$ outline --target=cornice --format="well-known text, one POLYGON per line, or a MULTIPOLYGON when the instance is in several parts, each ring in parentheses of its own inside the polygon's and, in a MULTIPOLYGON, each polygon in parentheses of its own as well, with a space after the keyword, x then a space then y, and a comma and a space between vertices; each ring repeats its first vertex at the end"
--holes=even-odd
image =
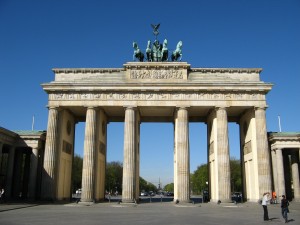
POLYGON ((123 65, 126 70, 129 69, 145 69, 149 70, 153 69, 157 70, 158 69, 189 69, 191 65, 185 62, 127 62, 127 63, 123 65))
POLYGON ((262 68, 191 68, 190 71, 191 72, 211 73, 260 73, 262 70, 262 68))
POLYGON ((64 73, 93 73, 110 73, 121 72, 125 70, 122 68, 53 68, 52 70, 55 74, 64 73))
POLYGON ((212 73, 260 73, 262 70, 262 68, 190 68, 190 64, 184 63, 185 62, 180 62, 172 63, 174 62, 158 63, 154 63, 156 62, 150 63, 136 62, 134 63, 130 62, 132 63, 128 63, 124 64, 124 68, 53 68, 52 70, 55 74, 66 73, 93 73, 107 73, 122 72, 126 70, 127 69, 152 69, 150 68, 157 69, 187 69, 191 72, 212 73))

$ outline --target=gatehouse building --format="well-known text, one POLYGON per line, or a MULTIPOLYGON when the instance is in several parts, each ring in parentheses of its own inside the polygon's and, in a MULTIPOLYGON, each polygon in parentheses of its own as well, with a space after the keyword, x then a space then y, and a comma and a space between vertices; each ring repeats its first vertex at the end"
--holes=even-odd
POLYGON ((24 197, 48 200, 68 200, 71 196, 71 175, 74 152, 75 126, 79 122, 85 122, 83 168, 81 201, 85 203, 103 201, 105 196, 105 171, 107 148, 107 126, 109 122, 124 122, 124 146, 122 202, 131 203, 139 199, 140 144, 140 124, 148 122, 169 122, 174 124, 174 201, 183 202, 190 202, 190 172, 189 123, 200 122, 207 125, 207 145, 209 176, 209 197, 211 202, 231 202, 231 194, 230 153, 228 137, 228 123, 238 123, 240 132, 239 138, 241 149, 241 160, 243 184, 243 199, 254 203, 266 192, 276 191, 276 193, 290 195, 295 201, 300 201, 299 186, 299 163, 300 133, 267 133, 266 122, 266 95, 272 88, 272 84, 264 82, 260 79, 261 68, 193 68, 186 62, 128 62, 121 68, 65 68, 53 69, 55 80, 41 85, 48 95, 48 107, 49 111, 47 132, 37 132, 33 134, 23 134, 6 130, 1 127, 0 134, 1 180, 8 197, 16 197, 22 185, 24 197), (23 175, 22 183, 16 177, 21 171, 23 175), (23 184, 17 188, 14 184, 23 184), (292 170, 287 169, 291 166, 292 170))

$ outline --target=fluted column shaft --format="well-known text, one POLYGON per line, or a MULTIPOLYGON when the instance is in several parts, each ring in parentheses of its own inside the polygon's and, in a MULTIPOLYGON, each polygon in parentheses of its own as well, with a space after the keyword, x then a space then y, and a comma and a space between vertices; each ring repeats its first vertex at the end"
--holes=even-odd
POLYGON ((30 169, 29 173, 28 196, 30 199, 34 199, 36 196, 36 184, 37 176, 38 158, 38 150, 37 148, 33 148, 32 151, 32 153, 30 157, 30 169))
POLYGON ((82 187, 81 202, 94 202, 94 198, 95 178, 95 162, 96 142, 95 144, 96 136, 96 109, 92 107, 87 108, 86 119, 85 133, 84 146, 84 155, 83 162, 82 183, 82 187))
POLYGON ((15 147, 11 146, 13 147, 10 147, 8 155, 8 162, 6 176, 6 181, 5 192, 6 198, 10 198, 12 193, 12 191, 13 175, 14 169, 15 149, 15 147))
POLYGON ((282 149, 276 149, 276 156, 277 172, 276 177, 277 175, 277 182, 278 190, 277 195, 279 196, 286 195, 285 185, 284 168, 283 157, 282 153, 282 149))
POLYGON ((2 158, 2 150, 3 144, 4 143, 0 142, 0 158, 2 158))
POLYGON ((50 107, 49 110, 48 120, 48 124, 46 140, 44 159, 44 173, 42 179, 42 198, 45 199, 54 200, 56 197, 56 191, 57 169, 57 157, 58 151, 57 147, 58 139, 58 125, 59 115, 58 108, 52 107, 50 107))
POLYGON ((218 180, 219 200, 222 202, 231 202, 231 195, 230 162, 229 148, 228 137, 228 124, 227 113, 225 108, 217 108, 216 110, 217 124, 217 144, 218 148, 217 150, 218 166, 217 164, 218 170, 218 180))
POLYGON ((294 194, 294 199, 296 202, 300 202, 300 195, 299 178, 299 160, 297 152, 293 152, 291 156, 292 175, 293 182, 294 194))
POLYGON ((188 110, 185 108, 179 108, 177 112, 177 124, 175 132, 177 133, 176 135, 177 141, 176 145, 177 151, 177 192, 178 196, 177 197, 180 203, 181 202, 189 202, 190 200, 190 187, 189 183, 190 175, 190 167, 189 140, 189 131, 188 110))
POLYGON ((272 163, 273 177, 274 185, 274 189, 276 193, 277 198, 277 200, 279 196, 278 193, 279 195, 278 184, 278 179, 277 172, 278 174, 277 170, 278 171, 277 165, 276 150, 277 149, 271 151, 272 163))
POLYGON ((270 159, 270 155, 268 145, 267 135, 266 122, 265 108, 256 107, 255 110, 256 135, 257 151, 258 174, 259 190, 259 196, 261 196, 266 192, 270 192, 271 194, 271 174, 270 159))
POLYGON ((135 141, 136 139, 136 132, 135 128, 136 120, 135 109, 132 107, 127 107, 125 111, 125 115, 124 138, 124 154, 123 171, 122 198, 122 202, 127 203, 131 203, 135 201, 136 179, 136 170, 135 172, 136 166, 135 167, 136 160, 136 153, 135 149, 136 145, 135 141))

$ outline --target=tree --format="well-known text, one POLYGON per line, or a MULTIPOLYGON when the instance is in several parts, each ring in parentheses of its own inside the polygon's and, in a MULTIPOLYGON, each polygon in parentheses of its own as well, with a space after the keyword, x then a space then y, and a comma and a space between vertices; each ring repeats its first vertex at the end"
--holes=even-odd
POLYGON ((157 192, 157 187, 153 184, 151 182, 147 182, 146 180, 141 177, 140 178, 140 182, 139 180, 140 186, 140 191, 150 192, 149 191, 157 192))
POLYGON ((123 170, 123 166, 121 162, 118 162, 114 161, 106 164, 106 170, 105 185, 105 189, 111 193, 117 191, 120 193, 122 192, 122 184, 123 170))
POLYGON ((198 166, 196 170, 195 170, 193 174, 191 174, 191 189, 194 195, 195 194, 201 194, 203 190, 207 190, 208 188, 208 186, 206 182, 208 181, 208 168, 207 164, 203 164, 199 166, 198 166))
POLYGON ((74 194, 77 189, 81 188, 82 176, 83 158, 79 155, 76 154, 74 157, 74 159, 72 167, 72 190, 74 194))
POLYGON ((241 167, 240 160, 233 158, 230 159, 230 163, 231 181, 231 191, 234 192, 242 192, 242 184, 241 171, 241 167))
POLYGON ((174 183, 170 183, 164 186, 164 190, 168 192, 174 192, 174 183))
MULTIPOLYGON (((194 194, 201 194, 202 191, 208 189, 208 187, 206 183, 208 180, 208 168, 207 164, 203 164, 197 167, 197 168, 191 176, 191 190, 192 190, 194 194)), ((231 183, 231 191, 234 192, 240 192, 242 191, 242 187, 241 170, 240 160, 231 157, 230 162, 231 183)))

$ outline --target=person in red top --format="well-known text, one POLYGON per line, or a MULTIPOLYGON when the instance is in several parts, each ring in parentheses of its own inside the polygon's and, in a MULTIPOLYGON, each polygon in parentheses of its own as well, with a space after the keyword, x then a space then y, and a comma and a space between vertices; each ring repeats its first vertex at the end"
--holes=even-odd
POLYGON ((272 193, 272 199, 273 203, 277 204, 275 203, 277 203, 277 198, 276 193, 274 190, 272 193))

